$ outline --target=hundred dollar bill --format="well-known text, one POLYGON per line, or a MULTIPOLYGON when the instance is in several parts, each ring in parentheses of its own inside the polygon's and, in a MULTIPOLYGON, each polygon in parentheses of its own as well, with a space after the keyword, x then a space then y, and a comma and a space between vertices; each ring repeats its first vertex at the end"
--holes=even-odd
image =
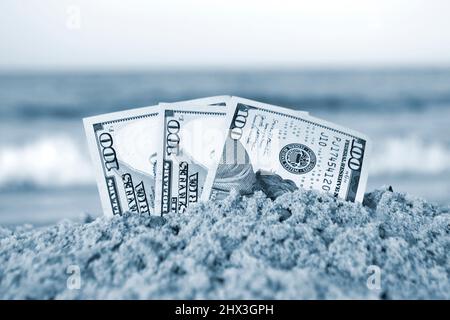
POLYGON ((127 211, 134 213, 152 213, 154 204, 154 173, 156 161, 156 141, 160 133, 157 120, 158 112, 158 106, 147 107, 106 114, 83 119, 89 148, 94 167, 96 173, 97 183, 104 213, 108 215, 120 215, 127 211))
MULTIPOLYGON (((108 215, 121 214, 125 212, 154 214, 156 156, 161 134, 158 118, 159 106, 146 107, 100 115, 83 119, 84 125, 91 157, 94 164, 99 192, 104 213, 108 215)), ((194 100, 196 104, 213 105, 227 100, 229 96, 217 96, 194 100)), ((176 105, 180 106, 189 105, 193 101, 184 101, 176 105)))
POLYGON ((199 201, 208 170, 217 157, 214 153, 218 151, 225 134, 224 120, 226 115, 226 104, 215 109, 194 105, 182 107, 176 104, 161 105, 160 124, 163 129, 163 138, 157 153, 157 173, 155 201, 155 211, 160 214, 175 213, 182 213, 191 205, 199 201))
POLYGON ((234 97, 230 100, 226 120, 227 136, 222 145, 220 160, 209 170, 201 200, 216 199, 224 199, 233 189, 242 194, 250 194, 257 190, 263 190, 273 198, 287 190, 291 191, 299 188, 320 190, 349 201, 362 202, 367 180, 367 162, 371 143, 365 135, 310 116, 287 109, 240 98, 234 97))

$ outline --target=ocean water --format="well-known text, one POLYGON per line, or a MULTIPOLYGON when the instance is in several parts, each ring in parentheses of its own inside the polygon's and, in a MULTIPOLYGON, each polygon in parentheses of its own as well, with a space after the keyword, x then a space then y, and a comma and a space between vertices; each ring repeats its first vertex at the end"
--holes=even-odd
POLYGON ((82 127, 82 117, 155 104, 161 101, 177 101, 213 95, 231 94, 274 104, 308 111, 313 115, 364 132, 372 138, 374 146, 370 163, 368 191, 383 185, 391 185, 395 191, 408 192, 436 203, 450 204, 450 69, 409 69, 369 70, 232 71, 203 71, 101 72, 9 73, 0 74, 0 224, 6 225, 27 223, 44 225, 63 219, 80 217, 86 212, 95 216, 101 214, 100 203, 82 127))

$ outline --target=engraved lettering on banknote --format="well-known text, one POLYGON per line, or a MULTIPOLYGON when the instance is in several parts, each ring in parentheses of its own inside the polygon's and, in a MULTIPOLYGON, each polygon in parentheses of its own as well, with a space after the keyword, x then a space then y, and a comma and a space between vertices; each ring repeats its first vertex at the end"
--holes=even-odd
POLYGON ((226 121, 229 127, 227 138, 223 145, 221 159, 208 174, 202 199, 224 199, 233 189, 243 195, 251 194, 257 190, 262 190, 271 195, 280 194, 281 190, 290 191, 294 188, 314 189, 331 193, 335 196, 350 201, 362 201, 367 178, 367 137, 355 131, 312 117, 307 114, 240 98, 234 96, 230 101, 230 107, 226 121))
MULTIPOLYGON (((219 131, 222 137, 225 131, 224 120, 226 113, 211 111, 211 106, 187 106, 178 108, 174 106, 162 106, 161 116, 161 127, 163 127, 163 142, 158 153, 158 164, 161 160, 161 166, 157 174, 155 210, 160 214, 174 213, 184 213, 190 205, 198 202, 208 170, 208 163, 203 155, 205 150, 209 150, 209 146, 203 145, 202 141, 207 138, 210 132, 219 131)), ((221 104, 216 108, 223 108, 221 104)))

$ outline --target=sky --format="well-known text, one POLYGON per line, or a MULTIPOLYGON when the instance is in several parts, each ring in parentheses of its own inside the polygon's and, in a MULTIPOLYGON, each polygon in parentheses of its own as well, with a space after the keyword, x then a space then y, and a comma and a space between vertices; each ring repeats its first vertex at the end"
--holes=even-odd
POLYGON ((246 68, 307 66, 315 67, 332 66, 357 66, 450 65, 450 1, 446 0, 295 0, 157 0, 0 0, 0 70, 19 69, 109 69, 203 67, 246 68))

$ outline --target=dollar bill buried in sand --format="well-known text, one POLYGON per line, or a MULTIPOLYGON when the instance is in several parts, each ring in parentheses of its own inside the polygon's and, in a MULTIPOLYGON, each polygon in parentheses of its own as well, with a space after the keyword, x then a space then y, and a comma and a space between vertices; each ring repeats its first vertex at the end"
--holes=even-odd
POLYGON ((224 199, 233 189, 243 195, 250 194, 257 190, 264 190, 272 199, 284 192, 299 188, 320 190, 349 201, 362 201, 367 181, 367 164, 370 142, 365 135, 311 116, 291 110, 240 98, 234 97, 230 100, 225 124, 228 129, 226 140, 224 141, 220 158, 209 172, 204 187, 202 200, 215 199, 224 199))
MULTIPOLYGON (((88 144, 96 175, 98 187, 104 213, 109 216, 126 212, 150 214, 154 213, 156 159, 158 145, 162 137, 162 130, 158 122, 159 106, 151 106, 95 116, 84 119, 84 123, 88 144)), ((180 107, 189 105, 193 103, 198 104, 211 105, 214 109, 216 104, 224 105, 230 96, 216 96, 177 103, 180 107)))
POLYGON ((84 119, 84 124, 91 156, 96 174, 98 187, 104 213, 108 215, 122 214, 127 211, 134 213, 152 213, 154 202, 154 166, 156 162, 156 150, 155 139, 159 133, 157 118, 158 114, 158 106, 141 108, 101 115, 84 119))
POLYGON ((225 137, 225 126, 226 106, 208 107, 194 105, 185 107, 173 105, 162 107, 160 117, 164 137, 158 150, 156 192, 155 197, 155 211, 160 214, 175 213, 182 213, 191 205, 199 201, 207 174, 217 156, 215 153, 220 151, 221 142, 225 137))

